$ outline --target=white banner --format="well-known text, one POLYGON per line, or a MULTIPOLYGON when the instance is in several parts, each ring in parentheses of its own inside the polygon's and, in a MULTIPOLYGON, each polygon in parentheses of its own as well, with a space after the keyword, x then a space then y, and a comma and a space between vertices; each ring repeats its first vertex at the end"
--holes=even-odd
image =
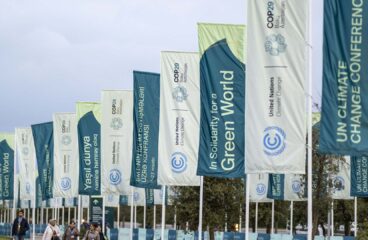
POLYGON ((35 184, 38 173, 36 162, 34 142, 31 127, 27 128, 16 128, 15 132, 16 150, 16 171, 19 183, 20 199, 25 200, 34 200, 36 191, 36 186, 35 184))
POLYGON ((336 174, 332 176, 331 175, 332 181, 332 198, 335 199, 342 199, 349 200, 354 199, 354 198, 350 196, 351 190, 351 172, 350 157, 346 156, 344 160, 335 160, 338 165, 338 170, 336 174))
MULTIPOLYGON (((134 200, 134 206, 145 206, 146 204, 145 189, 143 188, 134 188, 133 198, 134 200)), ((128 197, 128 206, 131 206, 132 202, 132 199, 130 194, 128 197)))
POLYGON ((125 195, 130 193, 130 180, 132 156, 133 132, 133 91, 103 91, 101 100, 102 108, 101 136, 102 160, 101 168, 102 186, 102 194, 121 194, 125 195))
POLYGON ((54 178, 53 197, 59 197, 70 198, 78 196, 79 168, 79 154, 78 147, 77 124, 76 113, 55 113, 53 116, 54 144, 54 178))
POLYGON ((270 202, 273 200, 267 198, 268 186, 268 174, 247 174, 247 181, 250 181, 250 194, 249 196, 250 202, 270 202))
POLYGON ((307 196, 306 179, 304 175, 296 174, 285 174, 284 183, 284 200, 289 201, 307 201, 307 196))
POLYGON ((108 207, 116 207, 120 204, 119 203, 120 196, 115 194, 108 194, 106 195, 105 196, 105 206, 108 207))
POLYGON ((250 0, 248 6, 248 35, 248 51, 249 60, 247 66, 246 105, 246 131, 246 173, 286 173, 305 174, 306 138, 306 80, 305 76, 307 63, 306 48, 306 32, 308 0, 304 1, 296 0, 250 0))
POLYGON ((90 206, 90 196, 83 195, 81 196, 82 206, 84 208, 89 208, 90 206))
POLYGON ((65 207, 73 207, 77 206, 76 201, 76 199, 74 198, 66 198, 65 197, 64 202, 65 207))
POLYGON ((169 186, 199 186, 200 182, 199 176, 196 175, 198 159, 199 137, 200 97, 199 84, 200 86, 199 69, 199 53, 170 52, 161 52, 160 105, 160 115, 158 163, 158 184, 169 186))

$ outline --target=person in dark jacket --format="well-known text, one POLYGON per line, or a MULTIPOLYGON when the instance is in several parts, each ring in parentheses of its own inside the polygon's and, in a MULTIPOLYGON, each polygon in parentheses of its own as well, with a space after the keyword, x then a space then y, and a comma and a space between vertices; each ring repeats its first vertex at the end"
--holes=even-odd
POLYGON ((19 210, 18 215, 18 217, 14 220, 12 228, 12 236, 14 236, 15 240, 24 240, 25 235, 26 233, 29 229, 29 225, 27 220, 23 217, 24 212, 23 210, 19 210))

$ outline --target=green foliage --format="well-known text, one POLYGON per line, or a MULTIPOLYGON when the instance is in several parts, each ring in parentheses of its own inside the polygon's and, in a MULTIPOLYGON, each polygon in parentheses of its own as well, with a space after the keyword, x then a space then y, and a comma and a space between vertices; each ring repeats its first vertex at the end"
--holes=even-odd
POLYGON ((357 240, 364 240, 368 239, 368 220, 365 218, 362 224, 360 224, 358 229, 357 240))

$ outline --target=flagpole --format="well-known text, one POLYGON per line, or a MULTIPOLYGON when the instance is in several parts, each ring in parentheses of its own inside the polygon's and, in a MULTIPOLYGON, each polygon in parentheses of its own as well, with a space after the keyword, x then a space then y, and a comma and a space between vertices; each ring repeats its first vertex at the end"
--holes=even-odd
POLYGON ((161 233, 161 239, 164 239, 165 222, 165 218, 166 206, 166 201, 165 203, 166 195, 166 186, 164 185, 161 187, 163 188, 163 192, 162 207, 162 216, 161 233))
POLYGON ((312 136, 312 84, 313 86, 312 79, 312 51, 311 47, 312 41, 312 20, 311 16, 312 8, 312 0, 309 0, 308 12, 307 17, 308 15, 308 44, 307 48, 308 58, 308 73, 307 71, 308 77, 308 145, 308 174, 308 213, 308 240, 312 240, 313 226, 313 211, 312 206, 313 208, 312 183, 312 149, 313 147, 312 136))
POLYGON ((354 197, 354 218, 355 228, 354 226, 355 230, 354 233, 354 237, 357 237, 357 229, 358 231, 357 226, 357 197, 354 197))
POLYGON ((78 214, 77 224, 78 224, 77 228, 80 232, 81 228, 80 230, 81 222, 81 217, 82 219, 81 214, 81 209, 82 205, 81 207, 82 202, 81 199, 81 195, 78 195, 78 206, 77 210, 78 212, 77 216, 78 214))
POLYGON ((36 197, 37 197, 36 195, 37 191, 35 191, 34 196, 34 205, 32 209, 32 239, 35 240, 35 216, 36 210, 35 212, 36 206, 36 197))
MULTIPOLYGON (((65 209, 63 205, 62 207, 62 223, 60 224, 64 225, 65 223, 65 219, 64 214, 65 216, 65 209)), ((68 217, 69 219, 69 216, 68 217)))
POLYGON ((290 234, 292 237, 293 233, 293 208, 294 204, 292 200, 290 203, 290 234))
POLYGON ((137 206, 135 203, 134 208, 134 228, 137 228, 137 206))
POLYGON ((117 227, 119 230, 120 225, 120 201, 117 207, 117 227))
POLYGON ((72 208, 68 207, 68 214, 67 223, 69 224, 70 223, 71 215, 71 209, 72 208))
POLYGON ((199 213, 199 217, 198 234, 198 240, 202 240, 202 225, 203 209, 203 180, 204 182, 203 176, 200 176, 200 196, 199 213))
POLYGON ((143 228, 146 229, 146 203, 144 206, 144 211, 143 214, 144 212, 143 221, 143 228))
POLYGON ((248 174, 246 177, 246 208, 245 215, 246 213, 245 220, 245 239, 248 240, 249 238, 249 212, 250 198, 249 200, 250 192, 250 178, 248 174))
POLYGON ((272 213, 271 226, 271 234, 274 234, 274 205, 275 201, 273 198, 272 203, 272 211, 271 215, 272 213))
POLYGON ((156 205, 154 205, 154 207, 153 212, 154 210, 153 215, 153 229, 156 230, 156 205))
POLYGON ((334 202, 332 199, 331 208, 331 233, 333 237, 334 235, 334 202))
POLYGON ((258 230, 258 202, 256 202, 256 206, 255 217, 255 231, 257 234, 258 230))
POLYGON ((134 207, 134 190, 132 186, 131 191, 131 209, 130 224, 130 239, 133 239, 133 223, 134 207))
MULTIPOLYGON (((15 219, 16 215, 16 207, 17 209, 16 200, 16 194, 18 198, 18 194, 15 193, 18 193, 19 184, 17 184, 18 180, 16 176, 17 176, 16 173, 17 154, 17 141, 15 140, 15 149, 14 153, 13 170, 13 208, 12 219, 15 219)), ((16 139, 16 135, 14 132, 14 139, 16 139)))
MULTIPOLYGON (((103 202, 102 207, 103 205, 102 212, 102 231, 103 233, 107 232, 105 230, 106 228, 105 223, 106 225, 105 218, 105 213, 106 215, 105 208, 105 196, 102 196, 102 200, 103 202)), ((99 240, 104 240, 102 239, 101 239, 99 240)))

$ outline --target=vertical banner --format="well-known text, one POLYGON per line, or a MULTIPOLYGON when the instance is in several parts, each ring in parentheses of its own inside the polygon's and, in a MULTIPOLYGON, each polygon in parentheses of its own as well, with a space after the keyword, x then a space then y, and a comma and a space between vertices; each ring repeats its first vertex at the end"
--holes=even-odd
POLYGON ((92 223, 97 223, 101 225, 102 225, 103 213, 103 198, 101 197, 91 197, 90 200, 90 210, 89 208, 90 214, 90 219, 92 223))
POLYGON ((351 157, 351 193, 350 195, 354 197, 368 197, 368 157, 362 156, 364 157, 351 157))
POLYGON ((245 84, 245 59, 244 46, 245 26, 241 25, 207 24, 199 24, 198 29, 200 56, 200 95, 201 103, 199 156, 197 174, 201 176, 208 176, 234 178, 244 177, 244 118, 245 98, 244 94, 245 84))
POLYGON ((173 52, 161 52, 161 59, 160 101, 160 123, 158 159, 158 184, 162 185, 187 186, 199 186, 200 180, 196 173, 198 161, 199 133, 200 96, 199 87, 199 57, 198 53, 173 52))
MULTIPOLYGON (((163 203, 163 190, 162 188, 160 189, 155 189, 154 192, 154 205, 162 205, 163 203)), ((171 192, 169 187, 166 187, 165 201, 165 205, 169 204, 168 203, 168 201, 169 197, 168 197, 171 192)))
POLYGON ((14 196, 14 152, 15 146, 14 137, 14 133, 0 133, 0 176, 1 174, 0 181, 0 185, 1 199, 6 200, 13 200, 14 196))
POLYGON ((102 164, 101 168, 102 186, 102 194, 130 194, 130 187, 129 183, 130 179, 132 153, 133 135, 133 91, 103 91, 101 99, 102 112, 101 133, 102 164))
POLYGON ((366 53, 368 50, 368 25, 366 16, 368 15, 368 4, 361 1, 324 0, 324 34, 323 57, 323 78, 322 109, 320 139, 320 151, 333 154, 359 156, 363 154, 368 155, 368 125, 362 120, 368 118, 368 105, 363 103, 368 101, 368 73, 364 67, 368 65, 368 57, 366 53))
POLYGON ((133 119, 133 148, 131 174, 130 185, 143 188, 157 188, 158 145, 159 120, 160 106, 160 74, 134 71, 134 96, 133 119))
POLYGON ((150 207, 154 205, 154 191, 156 190, 152 189, 145 189, 146 206, 149 206, 150 207))
POLYGON ((284 200, 289 201, 307 201, 307 184, 305 175, 297 174, 285 174, 284 181, 284 200))
POLYGON ((284 183, 285 175, 283 174, 269 174, 269 178, 268 189, 267 198, 273 199, 276 200, 284 200, 284 183))
POLYGON ((332 176, 331 175, 332 181, 332 194, 331 194, 333 199, 340 199, 351 200, 354 198, 350 196, 351 186, 351 164, 350 157, 345 157, 345 159, 343 160, 334 160, 337 161, 338 169, 337 173, 332 176))
POLYGON ((56 171, 54 171, 54 180, 53 193, 54 197, 60 197, 69 198, 78 197, 79 165, 78 141, 77 130, 77 121, 75 113, 55 113, 53 116, 54 142, 54 164, 56 171))
POLYGON ((77 118, 78 122, 77 126, 78 132, 79 160, 79 164, 80 168, 79 173, 79 194, 84 195, 100 195, 101 191, 101 169, 101 146, 100 126, 101 118, 101 106, 99 103, 89 102, 77 102, 77 118))
POLYGON ((267 198, 268 188, 269 178, 268 174, 247 174, 247 180, 250 181, 250 191, 249 198, 251 202, 271 202, 272 200, 267 198))
POLYGON ((19 199, 26 200, 33 200, 35 196, 36 190, 36 181, 37 173, 35 153, 34 142, 31 128, 16 128, 15 132, 16 144, 17 168, 17 172, 19 184, 19 199))
POLYGON ((48 122, 46 123, 36 124, 31 126, 34 140, 36 155, 38 169, 39 175, 39 180, 41 188, 42 194, 42 201, 53 197, 53 187, 54 155, 53 127, 53 122, 48 122))
POLYGON ((246 173, 286 173, 305 174, 306 138, 306 98, 305 94, 307 57, 306 52, 307 11, 308 1, 290 0, 276 0, 272 1, 264 0, 250 0, 248 6, 248 24, 249 28, 248 43, 248 55, 253 57, 248 63, 246 98, 247 106, 246 122, 249 127, 246 131, 246 173))
POLYGON ((105 206, 112 207, 117 207, 119 204, 120 196, 115 194, 109 194, 105 195, 105 206))
MULTIPOLYGON (((134 206, 144 206, 146 204, 145 189, 143 188, 134 188, 133 194, 134 206)), ((132 203, 131 200, 131 196, 129 196, 128 199, 128 204, 130 207, 132 203)))

